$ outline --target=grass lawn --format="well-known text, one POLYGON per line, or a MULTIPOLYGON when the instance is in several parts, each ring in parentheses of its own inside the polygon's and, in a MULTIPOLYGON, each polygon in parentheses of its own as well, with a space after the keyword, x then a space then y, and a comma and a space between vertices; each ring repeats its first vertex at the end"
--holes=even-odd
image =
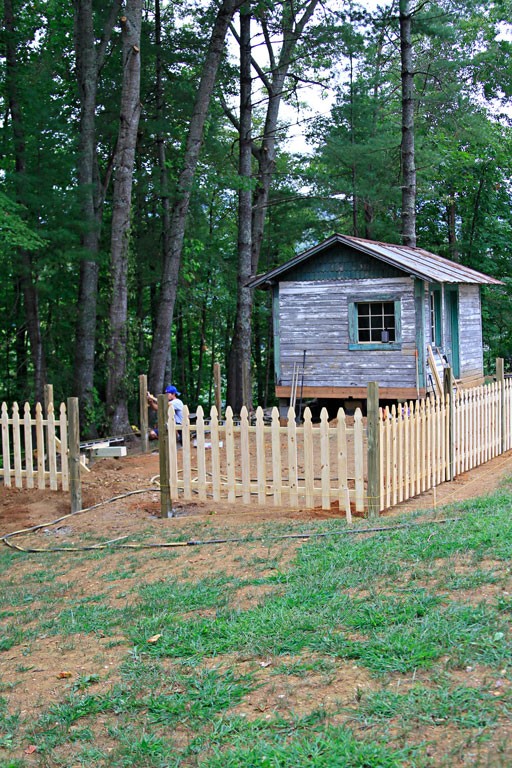
MULTIPOLYGON (((263 523, 242 534, 243 541, 169 549, 128 549, 30 554, 1 549, 0 708, 0 764, 1 768, 104 766, 254 768, 441 766, 512 766, 511 688, 512 670, 510 623, 511 598, 512 488, 506 485, 494 495, 418 517, 378 521, 378 525, 408 524, 388 531, 350 534, 343 520, 263 523), (306 531, 314 536, 285 538, 306 531)), ((220 520, 212 520, 206 528, 193 521, 180 534, 186 539, 220 539, 227 535, 220 520)), ((142 523, 139 542, 148 542, 142 523)), ((373 523, 356 521, 363 530, 373 523)))

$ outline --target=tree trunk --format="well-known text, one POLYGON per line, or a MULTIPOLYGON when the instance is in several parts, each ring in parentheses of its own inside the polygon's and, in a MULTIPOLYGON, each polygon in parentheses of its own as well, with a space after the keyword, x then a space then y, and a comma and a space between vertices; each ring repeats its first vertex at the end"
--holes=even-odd
POLYGON ((188 132, 185 155, 182 168, 178 179, 175 202, 172 209, 169 236, 168 250, 164 254, 162 278, 155 329, 153 337, 149 375, 149 385, 152 392, 161 392, 164 384, 165 366, 170 343, 170 337, 174 307, 176 299, 178 279, 187 216, 193 181, 202 143, 205 123, 218 69, 224 50, 224 44, 226 33, 234 12, 241 4, 243 0, 223 0, 213 28, 188 132))
POLYGON ((402 141, 401 146, 402 188, 402 240, 404 245, 416 247, 416 179, 414 133, 414 96, 412 34, 412 13, 410 0, 400 0, 399 7, 401 66, 402 96, 402 141))
POLYGON ((248 381, 248 373, 250 367, 252 294, 245 286, 245 281, 257 272, 263 238, 267 206, 276 160, 276 132, 285 83, 296 47, 306 25, 314 13, 318 0, 310 0, 300 19, 296 22, 294 4, 289 0, 283 4, 282 29, 282 44, 278 60, 275 60, 270 41, 270 35, 266 36, 269 55, 272 66, 271 79, 264 78, 264 84, 268 92, 269 98, 261 145, 253 150, 258 162, 257 185, 253 196, 251 261, 249 274, 238 279, 237 311, 228 369, 228 402, 236 412, 241 401, 234 393, 239 393, 243 381, 248 381))
POLYGON ((458 245, 456 227, 456 208, 454 195, 451 195, 448 201, 446 210, 448 229, 448 235, 449 251, 450 257, 453 261, 458 262, 460 261, 460 255, 458 245))
POLYGON ((126 373, 128 330, 128 265, 131 201, 136 144, 140 112, 140 40, 142 13, 142 0, 126 0, 125 15, 121 18, 123 38, 123 77, 120 116, 120 124, 115 162, 115 176, 114 180, 111 249, 111 264, 112 296, 110 310, 110 349, 107 386, 107 405, 111 431, 115 434, 122 434, 130 430, 125 381, 126 373))
MULTIPOLYGON (((23 114, 19 94, 15 20, 12 0, 4 0, 4 17, 6 69, 5 77, 8 106, 11 117, 14 143, 16 195, 17 201, 23 205, 27 171, 26 164, 26 150, 23 114)), ((22 289, 27 331, 34 374, 34 395, 36 402, 44 403, 44 386, 47 382, 46 361, 41 332, 37 289, 33 274, 32 256, 26 251, 21 251, 20 256, 20 265, 19 284, 22 289)))
POLYGON ((245 286, 252 273, 251 260, 252 229, 251 222, 252 196, 251 186, 252 166, 252 93, 251 70, 251 14, 250 3, 246 2, 240 12, 240 126, 239 151, 238 231, 237 307, 235 329, 229 354, 228 373, 227 403, 231 406, 235 413, 239 413, 243 405, 252 411, 252 390, 250 373, 251 363, 251 346, 250 342, 252 299, 251 290, 245 286), (243 343, 248 337, 249 343, 243 343))
POLYGON ((80 105, 79 149, 77 168, 83 231, 81 238, 83 257, 81 261, 77 307, 76 339, 74 367, 74 393, 79 399, 81 429, 85 436, 97 435, 96 426, 92 421, 94 401, 95 344, 96 336, 98 281, 98 258, 103 200, 97 169, 95 122, 98 77, 102 66, 106 44, 110 38, 116 16, 120 7, 120 0, 114 0, 104 31, 103 37, 97 52, 94 28, 93 0, 75 0, 75 46, 77 81, 80 105))

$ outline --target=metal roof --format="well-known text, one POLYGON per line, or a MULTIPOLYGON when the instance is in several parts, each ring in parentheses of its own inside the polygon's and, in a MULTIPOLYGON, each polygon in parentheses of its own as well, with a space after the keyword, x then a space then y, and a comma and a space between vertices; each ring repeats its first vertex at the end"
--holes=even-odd
POLYGON ((499 280, 420 248, 394 244, 390 244, 344 235, 335 234, 321 243, 299 254, 284 264, 270 271, 263 275, 257 276, 248 282, 248 287, 255 288, 270 282, 305 261, 311 258, 324 250, 337 244, 346 245, 389 264, 405 272, 409 275, 435 283, 503 284, 499 280))

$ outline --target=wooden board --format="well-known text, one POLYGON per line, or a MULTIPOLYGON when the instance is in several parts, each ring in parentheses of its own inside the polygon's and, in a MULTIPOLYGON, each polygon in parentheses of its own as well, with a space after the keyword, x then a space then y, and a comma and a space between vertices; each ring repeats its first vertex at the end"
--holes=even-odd
POLYGON ((125 446, 105 446, 103 447, 99 447, 92 450, 92 456, 97 457, 123 457, 127 455, 127 450, 125 446))

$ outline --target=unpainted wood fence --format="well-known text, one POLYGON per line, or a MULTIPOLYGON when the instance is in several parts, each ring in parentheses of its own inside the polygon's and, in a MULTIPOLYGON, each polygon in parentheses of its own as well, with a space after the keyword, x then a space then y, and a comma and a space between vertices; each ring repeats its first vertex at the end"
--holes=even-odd
POLYGON ((503 379, 492 383, 465 390, 459 390, 438 399, 432 397, 383 410, 379 425, 379 511, 384 510, 441 484, 494 458, 512 448, 512 380, 503 379))
POLYGON ((246 504, 255 501, 261 506, 283 506, 340 510, 350 521, 352 512, 376 514, 438 486, 512 448, 512 380, 503 378, 497 382, 465 390, 452 390, 442 397, 429 396, 425 399, 383 409, 378 407, 378 386, 373 384, 373 395, 368 397, 368 415, 365 420, 358 408, 352 418, 339 409, 336 419, 329 421, 325 408, 318 424, 313 424, 309 408, 305 409, 303 423, 297 424, 294 410, 290 407, 286 424, 281 424, 277 408, 273 409, 270 423, 265 423, 263 410, 259 407, 251 420, 245 407, 238 422, 228 407, 225 420, 220 420, 215 407, 207 418, 200 407, 193 425, 185 407, 183 425, 177 426, 170 407, 167 428, 168 477, 164 482, 172 499, 224 500, 246 504), (176 438, 181 431, 182 445, 176 438))
POLYGON ((4 485, 9 486, 56 490, 69 491, 68 423, 65 403, 61 404, 57 414, 52 403, 47 406, 47 413, 44 417, 42 405, 38 402, 32 412, 29 404, 25 403, 21 412, 18 404, 14 402, 10 415, 5 401, 1 408, 2 450, 2 466, 0 470, 4 485))
POLYGON ((357 410, 353 418, 348 418, 341 408, 335 421, 329 422, 327 411, 323 409, 319 424, 313 424, 310 409, 305 409, 302 423, 297 424, 294 409, 289 408, 286 426, 281 424, 277 407, 272 410, 270 423, 265 423, 263 409, 257 408, 254 419, 250 419, 246 407, 242 408, 239 420, 234 420, 232 410, 228 406, 224 419, 220 420, 215 406, 206 419, 203 408, 197 408, 195 424, 191 423, 188 408, 184 408, 182 425, 176 426, 171 406, 167 426, 167 450, 169 458, 168 486, 171 498, 176 498, 235 502, 248 504, 255 499, 260 506, 282 506, 330 509, 335 506, 351 520, 351 510, 363 513, 365 506, 365 485, 366 465, 365 432, 361 410, 357 410), (177 439, 181 432, 181 443, 177 439))

